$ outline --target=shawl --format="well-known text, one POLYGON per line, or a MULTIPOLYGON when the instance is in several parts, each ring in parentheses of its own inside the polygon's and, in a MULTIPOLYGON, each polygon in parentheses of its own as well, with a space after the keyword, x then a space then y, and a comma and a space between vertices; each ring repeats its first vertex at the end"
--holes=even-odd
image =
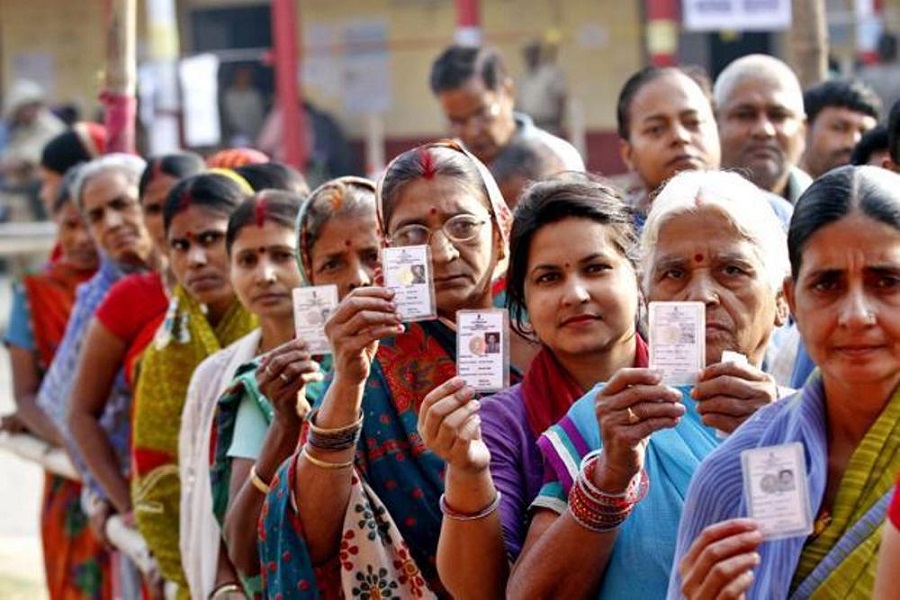
POLYGON ((455 374, 455 334, 439 321, 408 324, 406 332, 381 343, 366 384, 363 401, 364 423, 356 454, 354 472, 339 556, 322 569, 314 569, 304 541, 302 528, 292 500, 297 455, 282 466, 272 484, 260 517, 260 555, 265 589, 268 597, 295 598, 337 597, 342 589, 345 598, 361 595, 398 595, 402 597, 429 597, 440 590, 434 561, 442 517, 437 504, 443 489, 443 461, 425 447, 417 431, 417 412, 426 393, 455 374))
POLYGON ((96 271, 77 270, 63 262, 49 263, 42 272, 24 276, 21 281, 26 295, 31 315, 31 324, 41 369, 46 370, 52 362, 58 347, 64 336, 69 318, 76 300, 76 288, 93 277, 96 271))
MULTIPOLYGON (((583 388, 559 364, 553 355, 546 347, 543 347, 533 360, 522 382, 522 391, 530 428, 536 438, 562 417, 573 403, 584 394, 583 388)), ((635 366, 647 366, 648 347, 639 334, 635 334, 636 346, 635 366)))
MULTIPOLYGON (((833 522, 812 542, 802 536, 766 542, 757 550, 762 560, 754 573, 754 583, 746 598, 869 598, 872 592, 882 527, 897 471, 900 467, 900 390, 895 390, 888 404, 854 452, 843 475, 833 509, 833 522)), ((763 408, 735 432, 698 470, 691 485, 678 538, 676 561, 685 554, 693 541, 706 526, 728 519, 747 515, 739 454, 746 449, 796 442, 804 444, 809 492, 813 514, 817 514, 823 502, 827 480, 827 419, 824 388, 820 372, 814 371, 802 389, 790 397, 763 408)), ((669 598, 680 598, 681 579, 676 569, 670 581, 669 598)))
POLYGON ((132 452, 134 475, 132 482, 132 495, 135 517, 139 530, 158 561, 164 577, 186 589, 179 553, 179 519, 180 485, 178 471, 178 438, 180 431, 179 417, 182 413, 190 380, 195 368, 206 358, 250 332, 256 326, 255 319, 235 300, 214 329, 208 322, 200 305, 180 286, 176 286, 164 321, 154 341, 145 351, 137 384, 133 417, 134 441, 132 452))
POLYGON ((205 359, 194 372, 189 385, 182 417, 178 443, 178 465, 181 484, 179 534, 179 546, 183 566, 191 596, 195 598, 208 598, 214 589, 221 541, 221 529, 212 515, 212 499, 207 475, 208 453, 212 416, 218 397, 223 393, 239 365, 254 357, 262 332, 257 329, 229 346, 205 359))
MULTIPOLYGON (((690 480, 700 463, 719 443, 715 430, 702 424, 695 402, 690 396, 691 387, 682 387, 682 401, 688 409, 676 427, 655 432, 650 436, 645 455, 645 470, 650 482, 649 492, 621 527, 598 591, 598 598, 634 599, 659 598, 665 595, 672 565, 678 524, 690 480)), ((559 514, 566 510, 568 494, 579 471, 582 459, 588 452, 602 447, 594 406, 595 396, 602 388, 602 382, 574 404, 566 416, 539 437, 538 444, 544 456, 547 480, 533 506, 550 509, 559 514)))

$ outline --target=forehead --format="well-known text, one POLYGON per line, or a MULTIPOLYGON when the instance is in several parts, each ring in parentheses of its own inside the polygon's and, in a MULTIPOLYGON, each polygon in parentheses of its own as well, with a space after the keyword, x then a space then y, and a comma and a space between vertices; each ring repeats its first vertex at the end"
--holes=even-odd
POLYGON ((654 261, 666 259, 682 259, 694 263, 702 264, 721 255, 738 256, 758 262, 758 257, 753 243, 746 239, 729 219, 717 209, 709 208, 701 208, 694 211, 677 214, 667 219, 660 227, 654 253, 654 261))
POLYGON ((201 206, 193 205, 179 212, 172 218, 169 230, 169 237, 183 237, 190 233, 199 233, 203 231, 219 231, 224 232, 227 228, 228 216, 201 206))
POLYGON ((845 269, 853 266, 878 265, 900 265, 900 231, 896 228, 858 213, 854 213, 820 229, 811 235, 802 250, 802 258, 801 273, 814 269, 845 269))
POLYGON ((164 197, 179 180, 178 178, 165 174, 161 174, 152 178, 150 182, 145 188, 142 200, 152 200, 159 201, 165 198, 164 197))
POLYGON ((471 186, 463 184, 459 180, 445 176, 437 176, 430 179, 418 179, 408 183, 402 187, 394 204, 388 229, 392 231, 395 224, 404 221, 428 222, 451 217, 463 213, 480 215, 487 214, 486 199, 481 195, 474 195, 471 186))
POLYGON ((868 129, 874 128, 877 124, 877 120, 873 117, 863 112, 861 112, 842 106, 825 106, 816 117, 815 124, 822 123, 831 123, 839 121, 844 121, 853 123, 864 127, 868 129))
POLYGON ((246 225, 239 230, 235 238, 233 245, 233 249, 237 249, 247 247, 255 248, 276 245, 294 247, 296 242, 292 227, 286 227, 266 220, 261 228, 254 223, 246 225))
POLYGON ((313 245, 313 249, 331 253, 337 249, 356 248, 378 244, 377 223, 374 213, 355 215, 341 215, 330 218, 324 222, 313 245))
POLYGON ((457 114, 463 114, 480 108, 494 97, 495 92, 488 90, 479 76, 472 76, 459 87, 442 91, 437 95, 444 110, 448 115, 457 114))
POLYGON ((688 111, 695 111, 702 115, 711 115, 711 106, 708 100, 698 85, 688 77, 681 73, 674 72, 664 74, 642 86, 634 97, 630 107, 630 119, 636 121, 657 116, 665 116, 676 115, 688 111))
POLYGON ((137 198, 137 184, 130 182, 125 174, 117 170, 107 170, 90 177, 84 184, 81 194, 82 205, 85 210, 100 207, 112 200, 126 194, 133 198, 137 198))
POLYGON ((797 87, 775 75, 759 76, 755 75, 746 75, 736 82, 725 101, 723 108, 728 110, 740 107, 752 107, 760 109, 775 108, 785 109, 800 114, 803 110, 803 102, 797 87))
POLYGON ((535 232, 529 248, 529 264, 555 262, 557 258, 567 261, 577 260, 584 255, 619 252, 615 245, 613 232, 609 226, 589 219, 581 218, 566 218, 566 219, 545 225, 535 232))

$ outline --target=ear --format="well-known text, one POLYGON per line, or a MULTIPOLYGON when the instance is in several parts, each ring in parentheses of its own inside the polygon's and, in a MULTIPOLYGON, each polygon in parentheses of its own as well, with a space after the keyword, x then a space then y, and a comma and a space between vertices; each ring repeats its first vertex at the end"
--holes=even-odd
POLYGON ((515 88, 513 78, 508 77, 503 80, 498 89, 505 94, 511 99, 515 99, 515 88))
POLYGON ((787 320, 788 316, 796 314, 795 310, 794 279, 789 276, 784 279, 782 286, 782 290, 778 295, 776 301, 777 305, 776 312, 776 326, 782 326, 787 320))
POLYGON ((620 156, 622 160, 626 165, 630 171, 635 171, 634 166, 632 160, 632 148, 629 142, 620 138, 619 143, 619 150, 620 156))
POLYGON ((900 164, 894 162, 888 155, 883 161, 882 167, 888 170, 892 171, 896 173, 900 173, 900 164))

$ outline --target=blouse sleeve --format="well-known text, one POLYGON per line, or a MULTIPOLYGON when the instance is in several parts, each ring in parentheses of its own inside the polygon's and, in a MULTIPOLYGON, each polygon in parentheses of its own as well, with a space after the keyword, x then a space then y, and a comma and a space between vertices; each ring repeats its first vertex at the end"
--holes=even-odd
POLYGON ((15 346, 33 352, 36 348, 31 322, 31 315, 26 293, 22 286, 16 286, 13 292, 12 303, 7 331, 3 339, 4 344, 8 346, 15 346))
POLYGON ((257 459, 263 446, 268 428, 267 423, 264 416, 256 404, 255 400, 245 394, 239 406, 234 427, 234 433, 231 444, 228 449, 227 456, 234 458, 241 458, 253 460, 257 459))

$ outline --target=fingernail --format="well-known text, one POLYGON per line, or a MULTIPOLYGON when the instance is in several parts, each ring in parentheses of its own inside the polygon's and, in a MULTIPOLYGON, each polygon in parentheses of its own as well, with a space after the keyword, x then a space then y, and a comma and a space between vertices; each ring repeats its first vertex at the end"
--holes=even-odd
POLYGON ((480 401, 476 399, 470 400, 467 406, 472 410, 476 410, 481 407, 480 406, 480 401))
POLYGON ((391 302, 389 302, 388 305, 388 310, 392 311, 396 311, 397 306, 396 305, 395 303, 391 302))
MULTIPOLYGON (((761 557, 759 553, 754 553, 752 558, 753 564, 754 566, 759 565, 761 561, 761 557)), ((752 571, 750 574, 751 574, 752 577, 752 571)))

